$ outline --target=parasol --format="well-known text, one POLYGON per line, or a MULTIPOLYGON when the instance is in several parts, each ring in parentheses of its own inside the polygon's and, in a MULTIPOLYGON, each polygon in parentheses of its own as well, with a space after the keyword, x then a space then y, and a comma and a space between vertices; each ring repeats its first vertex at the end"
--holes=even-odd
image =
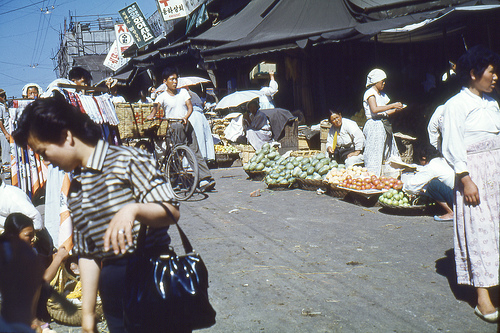
POLYGON ((208 79, 202 78, 200 77, 190 76, 188 77, 179 77, 178 79, 177 88, 180 88, 188 86, 192 86, 201 83, 203 83, 212 82, 208 79))
POLYGON ((245 91, 238 91, 228 95, 221 99, 217 105, 216 105, 215 109, 223 109, 232 107, 236 107, 241 104, 248 102, 258 97, 262 94, 257 90, 247 90, 245 91))

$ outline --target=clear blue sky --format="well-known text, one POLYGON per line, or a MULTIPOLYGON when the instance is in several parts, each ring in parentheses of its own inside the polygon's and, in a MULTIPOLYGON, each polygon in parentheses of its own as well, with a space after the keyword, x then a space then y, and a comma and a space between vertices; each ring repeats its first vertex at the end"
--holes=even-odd
POLYGON ((59 36, 64 27, 64 19, 69 17, 69 13, 80 16, 89 15, 118 14, 119 10, 134 2, 138 3, 146 18, 153 14, 156 9, 156 0, 140 0, 134 1, 112 0, 0 0, 0 87, 6 91, 9 98, 12 96, 21 97, 21 90, 24 85, 31 82, 37 83, 44 89, 58 76, 54 70, 55 64, 51 59, 57 52, 59 45, 59 36), (50 13, 46 13, 47 7, 50 13), (43 8, 43 12, 39 9, 43 8))

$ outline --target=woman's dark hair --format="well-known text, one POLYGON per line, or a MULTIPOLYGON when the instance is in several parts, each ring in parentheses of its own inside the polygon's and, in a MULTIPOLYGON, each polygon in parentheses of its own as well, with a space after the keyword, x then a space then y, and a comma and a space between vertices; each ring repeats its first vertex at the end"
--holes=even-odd
POLYGON ((42 141, 53 143, 60 143, 62 137, 63 131, 67 130, 71 131, 72 135, 89 145, 96 145, 102 135, 100 127, 91 120, 87 114, 81 112, 76 108, 70 104, 59 94, 54 97, 38 99, 31 103, 25 108, 18 121, 18 128, 12 133, 16 143, 22 146, 26 146, 30 135, 42 141))
POLYGON ((74 67, 69 71, 68 75, 68 79, 71 80, 78 80, 82 78, 83 78, 86 83, 90 84, 92 80, 92 76, 90 72, 85 69, 81 67, 74 67))
POLYGON ((162 73, 162 78, 163 80, 167 80, 171 75, 176 74, 177 74, 178 77, 178 72, 177 68, 172 67, 168 67, 164 69, 162 73))
POLYGON ((424 158, 429 162, 433 159, 441 156, 441 154, 435 147, 428 143, 424 143, 417 145, 414 149, 414 154, 413 154, 415 163, 416 162, 418 162, 424 158))
POLYGON ((258 99, 254 99, 250 101, 249 101, 246 106, 247 108, 247 110, 250 105, 255 105, 257 108, 258 110, 260 105, 259 104, 259 103, 258 99))
POLYGON ((481 45, 476 45, 470 49, 458 59, 457 66, 457 75, 462 85, 466 86, 471 82, 470 72, 473 71, 476 77, 480 78, 489 65, 493 65, 497 69, 500 63, 500 56, 489 49, 481 45))
POLYGON ((30 227, 34 227, 33 220, 21 213, 12 213, 7 216, 4 225, 4 233, 14 236, 18 236, 21 231, 25 228, 30 227))

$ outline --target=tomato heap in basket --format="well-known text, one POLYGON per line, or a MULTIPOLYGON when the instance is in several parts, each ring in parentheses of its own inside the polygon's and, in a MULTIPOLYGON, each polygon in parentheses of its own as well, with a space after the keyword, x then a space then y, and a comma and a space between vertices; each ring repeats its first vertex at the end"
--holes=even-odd
POLYGON ((382 176, 380 178, 374 175, 370 177, 360 178, 352 178, 349 174, 343 181, 340 185, 344 187, 356 190, 368 190, 372 189, 381 190, 385 189, 387 190, 392 188, 398 190, 402 189, 403 183, 399 180, 395 178, 382 176))

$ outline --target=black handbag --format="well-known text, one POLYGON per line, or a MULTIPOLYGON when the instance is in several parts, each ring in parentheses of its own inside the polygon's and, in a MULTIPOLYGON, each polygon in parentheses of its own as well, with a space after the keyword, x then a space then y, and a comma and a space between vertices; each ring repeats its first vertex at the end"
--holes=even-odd
POLYGON ((125 283, 124 312, 124 321, 127 332, 189 332, 195 329, 206 328, 215 324, 216 313, 209 302, 207 290, 208 286, 208 271, 199 254, 194 251, 188 239, 180 227, 176 223, 186 255, 177 255, 171 248, 167 248, 154 255, 145 250, 146 227, 141 226, 137 242, 137 248, 127 267, 125 283))

